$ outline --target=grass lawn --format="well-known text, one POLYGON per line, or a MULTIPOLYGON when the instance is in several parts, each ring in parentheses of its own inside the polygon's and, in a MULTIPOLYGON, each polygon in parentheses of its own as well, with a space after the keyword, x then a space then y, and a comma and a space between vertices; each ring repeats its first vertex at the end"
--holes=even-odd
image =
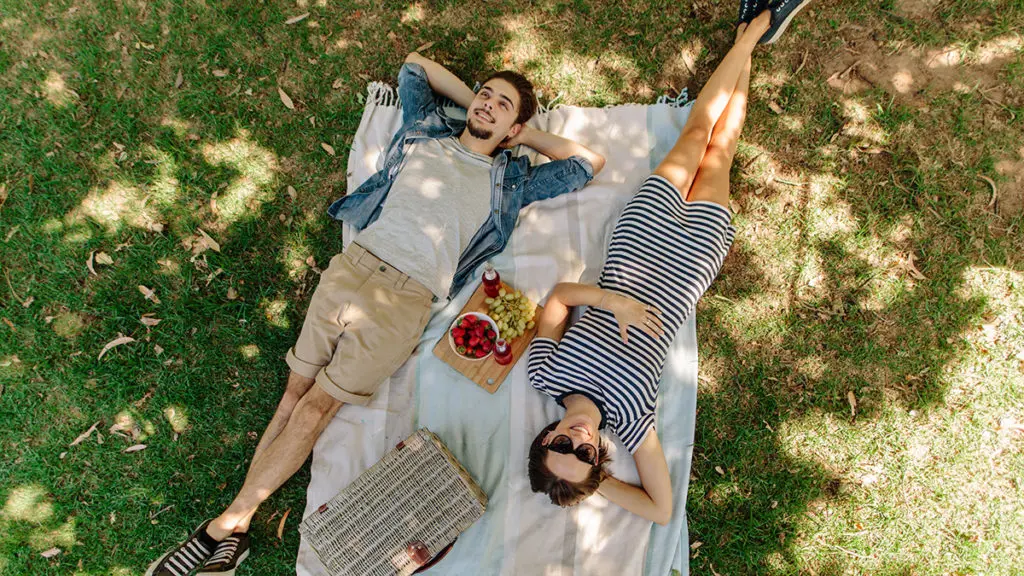
MULTIPOLYGON (((730 43, 736 2, 540 0, 536 2, 270 1, 0 0, 0 521, 0 575, 140 575, 149 561, 230 500, 283 387, 283 355, 295 338, 320 267, 340 249, 340 230, 324 214, 328 202, 346 193, 346 156, 361 113, 366 82, 392 81, 404 54, 418 47, 471 82, 497 67, 524 70, 548 98, 585 106, 653 100, 660 94, 699 88, 730 43), (98 358, 106 343, 132 338, 98 358)), ((701 378, 694 463, 688 503, 693 574, 1017 574, 1024 563, 1024 8, 1023 0, 818 0, 778 45, 755 53, 750 115, 733 176, 738 239, 722 274, 700 305, 701 378)), ((267 502, 254 524, 257 550, 239 574, 292 573, 307 470, 267 502), (292 510, 282 541, 275 534, 285 511, 292 510)))

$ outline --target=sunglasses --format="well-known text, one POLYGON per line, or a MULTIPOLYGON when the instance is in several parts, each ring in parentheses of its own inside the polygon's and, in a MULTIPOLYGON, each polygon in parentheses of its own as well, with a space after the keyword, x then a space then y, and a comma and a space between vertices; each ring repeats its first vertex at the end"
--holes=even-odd
POLYGON ((574 448, 571 440, 567 435, 561 434, 551 440, 551 442, 547 445, 547 449, 554 452, 567 455, 572 454, 580 461, 593 466, 597 463, 598 450, 594 445, 586 443, 580 445, 574 448))

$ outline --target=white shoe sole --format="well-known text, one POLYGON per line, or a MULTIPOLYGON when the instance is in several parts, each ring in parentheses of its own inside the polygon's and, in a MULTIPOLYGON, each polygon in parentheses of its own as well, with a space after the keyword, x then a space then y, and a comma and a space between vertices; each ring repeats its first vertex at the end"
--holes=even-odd
POLYGON ((807 1, 799 6, 788 15, 781 25, 772 36, 762 44, 772 44, 780 38, 786 30, 794 18, 800 11, 811 3, 811 1, 807 1))
POLYGON ((249 549, 246 549, 235 562, 235 568, 228 571, 212 572, 198 572, 195 576, 234 576, 238 566, 249 556, 249 549))

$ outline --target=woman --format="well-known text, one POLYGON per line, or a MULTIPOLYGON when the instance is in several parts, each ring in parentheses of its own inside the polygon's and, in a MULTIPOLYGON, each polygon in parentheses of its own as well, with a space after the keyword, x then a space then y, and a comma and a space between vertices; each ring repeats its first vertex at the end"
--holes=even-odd
POLYGON ((672 511, 672 492, 666 460, 654 428, 657 387, 671 342, 701 295, 715 279, 734 238, 728 208, 730 168, 745 115, 752 51, 758 42, 773 42, 807 0, 784 0, 755 16, 743 17, 742 10, 764 10, 763 2, 743 0, 736 42, 702 90, 674 147, 625 208, 614 229, 606 261, 597 286, 567 283, 556 285, 538 322, 538 338, 531 344, 528 371, 532 386, 556 399, 567 411, 562 419, 547 426, 535 439, 529 453, 529 474, 533 491, 547 493, 558 506, 573 506, 596 491, 627 510, 663 525, 669 522, 672 511), (607 453, 598 431, 603 427, 614 431, 633 455, 642 486, 632 486, 606 474, 607 453), (570 307, 588 306, 580 321, 564 330, 570 307))

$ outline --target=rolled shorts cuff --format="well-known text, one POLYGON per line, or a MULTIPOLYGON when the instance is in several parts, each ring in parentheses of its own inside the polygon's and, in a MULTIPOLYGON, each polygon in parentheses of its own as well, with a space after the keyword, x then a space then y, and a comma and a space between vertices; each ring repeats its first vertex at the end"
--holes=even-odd
POLYGON ((315 378, 316 385, 335 399, 344 403, 363 406, 369 404, 373 397, 373 394, 358 394, 345 390, 331 379, 328 375, 326 371, 321 371, 315 378))
POLYGON ((286 362, 292 371, 306 378, 313 379, 317 378, 325 366, 313 364, 302 360, 295 355, 294 347, 289 349, 286 355, 286 362))

